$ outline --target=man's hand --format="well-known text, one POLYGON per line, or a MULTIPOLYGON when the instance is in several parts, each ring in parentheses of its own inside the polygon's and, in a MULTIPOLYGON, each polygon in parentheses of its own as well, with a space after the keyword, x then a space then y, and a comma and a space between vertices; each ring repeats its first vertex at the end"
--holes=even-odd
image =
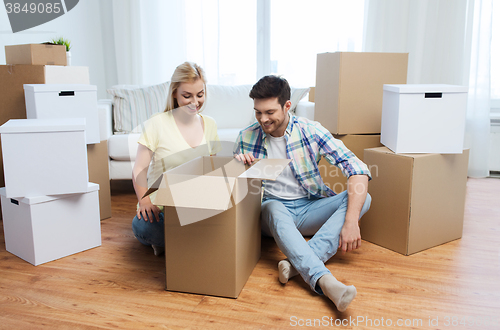
POLYGON ((235 158, 240 161, 241 161, 245 164, 252 164, 255 159, 255 158, 252 153, 248 153, 246 154, 235 154, 234 157, 235 158))
POLYGON ((139 201, 139 207, 137 211, 137 215, 138 219, 144 219, 144 221, 148 221, 153 222, 153 214, 157 222, 161 221, 160 220, 159 215, 160 211, 159 207, 151 203, 149 196, 147 196, 139 201))
POLYGON ((361 246, 361 240, 360 229, 357 221, 348 221, 346 220, 340 234, 339 243, 339 249, 341 249, 343 254, 347 252, 355 250, 361 246))
POLYGON ((348 178, 348 204, 344 224, 341 231, 339 239, 339 249, 341 249, 343 254, 346 252, 353 251, 361 246, 361 238, 359 224, 358 224, 360 213, 365 202, 368 188, 368 176, 364 175, 354 175, 348 178))

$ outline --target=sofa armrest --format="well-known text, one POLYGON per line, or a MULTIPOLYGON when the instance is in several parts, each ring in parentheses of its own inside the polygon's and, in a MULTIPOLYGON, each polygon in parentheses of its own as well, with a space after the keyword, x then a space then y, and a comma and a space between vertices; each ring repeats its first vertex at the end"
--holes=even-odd
POLYGON ((298 102, 295 112, 298 117, 304 117, 310 120, 314 120, 314 109, 315 103, 305 100, 298 102))
POLYGON ((99 121, 100 137, 101 141, 110 139, 108 138, 113 135, 112 120, 112 99, 102 99, 98 101, 98 111, 99 121))

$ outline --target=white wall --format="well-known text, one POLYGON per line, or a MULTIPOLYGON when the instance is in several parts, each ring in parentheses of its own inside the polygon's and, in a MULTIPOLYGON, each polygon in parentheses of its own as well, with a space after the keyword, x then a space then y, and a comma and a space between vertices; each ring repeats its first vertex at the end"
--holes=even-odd
POLYGON ((108 0, 82 0, 69 12, 51 21, 36 27, 16 33, 12 33, 5 7, 1 5, 0 12, 0 64, 5 64, 5 58, 4 45, 36 43, 42 43, 61 36, 71 41, 71 64, 75 66, 89 66, 90 83, 97 86, 98 98, 109 98, 105 90, 115 83, 112 78, 116 76, 116 69, 111 66, 107 67, 104 52, 110 50, 102 41, 109 41, 107 29, 112 29, 106 18, 110 13, 111 8, 108 0))

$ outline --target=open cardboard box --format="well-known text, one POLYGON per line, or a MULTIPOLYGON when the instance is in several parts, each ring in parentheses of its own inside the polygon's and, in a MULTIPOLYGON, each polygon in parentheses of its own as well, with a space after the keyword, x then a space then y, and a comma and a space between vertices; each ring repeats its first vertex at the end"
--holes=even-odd
POLYGON ((197 158, 164 173, 148 191, 146 196, 156 191, 155 204, 164 206, 165 230, 166 290, 237 298, 259 259, 261 246, 260 214, 261 200, 261 180, 276 180, 291 160, 286 159, 267 159, 257 160, 249 167, 231 157, 206 157, 197 158))

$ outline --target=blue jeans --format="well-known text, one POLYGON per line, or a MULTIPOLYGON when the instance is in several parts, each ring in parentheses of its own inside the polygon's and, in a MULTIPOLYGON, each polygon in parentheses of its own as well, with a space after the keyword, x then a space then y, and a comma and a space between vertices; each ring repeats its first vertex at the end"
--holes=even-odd
MULTIPOLYGON (((315 286, 317 282, 323 275, 331 273, 324 265, 337 251, 340 233, 344 223, 348 203, 347 190, 337 195, 324 198, 303 198, 295 200, 288 200, 272 198, 264 198, 261 211, 262 229, 263 233, 274 238, 278 246, 313 291, 322 294, 321 288, 315 286), (303 236, 313 236, 307 243, 303 236)), ((368 194, 360 214, 360 218, 368 211, 372 197, 368 194)))
POLYGON ((153 222, 146 221, 143 219, 138 219, 137 214, 134 218, 132 222, 132 229, 136 238, 143 244, 148 246, 152 245, 164 247, 165 243, 164 230, 164 215, 162 211, 159 215, 159 220, 161 220, 157 222, 153 213, 153 222))

